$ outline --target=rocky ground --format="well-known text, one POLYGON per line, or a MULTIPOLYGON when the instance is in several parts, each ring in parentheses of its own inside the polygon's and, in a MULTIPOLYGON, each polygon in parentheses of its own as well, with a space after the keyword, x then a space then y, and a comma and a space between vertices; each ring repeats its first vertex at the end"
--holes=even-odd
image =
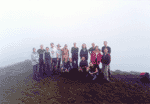
POLYGON ((150 90, 149 85, 148 83, 144 85, 144 84, 140 82, 139 76, 135 75, 122 75, 118 73, 113 74, 111 77, 111 82, 106 84, 105 80, 101 80, 101 79, 92 82, 90 81, 85 81, 82 77, 82 76, 77 75, 74 73, 71 74, 67 73, 60 75, 54 75, 50 77, 45 78, 38 82, 32 79, 32 71, 31 67, 28 62, 19 66, 24 70, 20 73, 19 68, 15 67, 14 70, 19 70, 15 72, 17 73, 7 73, 9 77, 5 77, 5 78, 1 76, 1 84, 0 82, 1 88, 1 98, 1 104, 48 104, 46 103, 53 104, 66 104, 70 103, 97 104, 101 104, 102 102, 106 104, 115 103, 131 104, 136 103, 144 104, 146 103, 150 103, 150 90), (27 63, 30 66, 27 70, 25 66, 27 63))

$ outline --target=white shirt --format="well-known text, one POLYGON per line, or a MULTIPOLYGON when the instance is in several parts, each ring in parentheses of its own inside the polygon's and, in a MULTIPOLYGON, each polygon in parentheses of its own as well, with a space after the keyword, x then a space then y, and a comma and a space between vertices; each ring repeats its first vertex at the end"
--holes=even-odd
POLYGON ((54 46, 53 49, 51 46, 50 51, 51 58, 57 58, 57 50, 54 46))

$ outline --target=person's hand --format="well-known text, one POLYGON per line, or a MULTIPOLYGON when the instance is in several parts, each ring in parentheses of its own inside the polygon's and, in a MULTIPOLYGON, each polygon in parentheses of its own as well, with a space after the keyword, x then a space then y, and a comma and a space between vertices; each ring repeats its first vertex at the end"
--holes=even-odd
POLYGON ((89 73, 92 75, 94 73, 89 73))
POLYGON ((57 60, 59 60, 58 57, 57 60))

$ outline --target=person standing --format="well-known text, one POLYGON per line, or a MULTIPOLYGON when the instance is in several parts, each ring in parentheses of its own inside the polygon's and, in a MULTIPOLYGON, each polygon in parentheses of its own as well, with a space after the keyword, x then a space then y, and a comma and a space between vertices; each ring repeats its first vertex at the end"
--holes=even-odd
POLYGON ((51 59, 51 63, 52 65, 51 66, 53 71, 56 71, 57 59, 57 50, 54 46, 54 43, 49 44, 51 45, 50 51, 51 59))
POLYGON ((95 49, 95 43, 92 43, 92 47, 88 50, 90 55, 92 54, 92 53, 95 49))
POLYGON ((100 63, 102 58, 101 51, 98 47, 99 46, 96 46, 94 51, 92 52, 91 56, 91 60, 92 64, 98 68, 98 71, 100 69, 99 66, 100 63))
POLYGON ((62 47, 62 64, 65 59, 64 57, 67 57, 69 60, 69 51, 67 47, 67 45, 66 43, 63 49, 62 47))
POLYGON ((48 75, 51 75, 51 55, 50 54, 49 49, 50 48, 46 47, 45 58, 45 70, 46 70, 48 75))
POLYGON ((102 48, 102 52, 104 55, 104 49, 107 48, 108 50, 108 54, 111 54, 111 49, 108 45, 107 47, 107 41, 104 41, 104 46, 102 48))
POLYGON ((39 55, 39 71, 40 75, 43 75, 42 78, 44 75, 46 73, 42 73, 45 72, 44 65, 44 57, 45 49, 43 49, 43 45, 40 45, 40 49, 37 50, 37 51, 39 55))
POLYGON ((31 59, 33 67, 33 79, 38 79, 37 75, 38 75, 37 69, 38 69, 39 60, 39 56, 38 53, 37 53, 35 48, 33 48, 33 51, 31 55, 31 59))
MULTIPOLYGON (((102 48, 102 52, 104 55, 104 49, 107 48, 108 50, 108 54, 111 54, 111 48, 107 45, 107 41, 104 41, 104 46, 102 48)), ((108 67, 109 79, 111 75, 110 72, 110 64, 108 67)))
POLYGON ((82 59, 82 57, 85 57, 85 60, 88 60, 88 51, 86 47, 86 46, 85 42, 83 45, 82 43, 82 49, 80 51, 80 59, 82 59))
POLYGON ((57 46, 57 62, 58 66, 57 64, 57 70, 61 69, 60 68, 60 64, 62 55, 62 52, 60 48, 61 47, 59 43, 57 46))
POLYGON ((76 43, 74 43, 74 47, 71 48, 72 58, 72 62, 73 68, 78 68, 78 53, 79 49, 80 48, 76 47, 76 43))
POLYGON ((106 47, 104 50, 104 53, 102 57, 102 71, 104 74, 105 79, 108 81, 110 81, 110 79, 108 71, 109 65, 111 61, 110 53, 109 55, 108 53, 108 49, 106 47))

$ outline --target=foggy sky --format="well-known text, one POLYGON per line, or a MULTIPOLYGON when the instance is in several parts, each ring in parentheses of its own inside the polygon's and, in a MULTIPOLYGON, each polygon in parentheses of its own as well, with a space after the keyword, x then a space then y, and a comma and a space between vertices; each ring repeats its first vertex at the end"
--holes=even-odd
POLYGON ((130 70, 143 72, 144 71, 150 72, 150 53, 149 55, 150 49, 149 45, 150 33, 150 1, 146 0, 112 0, 114 1, 106 0, 77 0, 73 1, 67 0, 21 0, 8 0, 0 2, 0 67, 1 67, 18 62, 23 61, 26 59, 31 59, 32 48, 35 47, 36 49, 40 48, 40 44, 44 44, 44 47, 50 46, 51 41, 56 45, 59 43, 62 47, 67 43, 69 49, 73 46, 73 42, 76 42, 80 50, 82 43, 86 43, 87 47, 90 48, 92 41, 101 48, 103 45, 103 41, 108 41, 108 45, 113 49, 111 54, 112 58, 111 66, 111 70, 119 69, 121 70, 130 71, 130 70))

